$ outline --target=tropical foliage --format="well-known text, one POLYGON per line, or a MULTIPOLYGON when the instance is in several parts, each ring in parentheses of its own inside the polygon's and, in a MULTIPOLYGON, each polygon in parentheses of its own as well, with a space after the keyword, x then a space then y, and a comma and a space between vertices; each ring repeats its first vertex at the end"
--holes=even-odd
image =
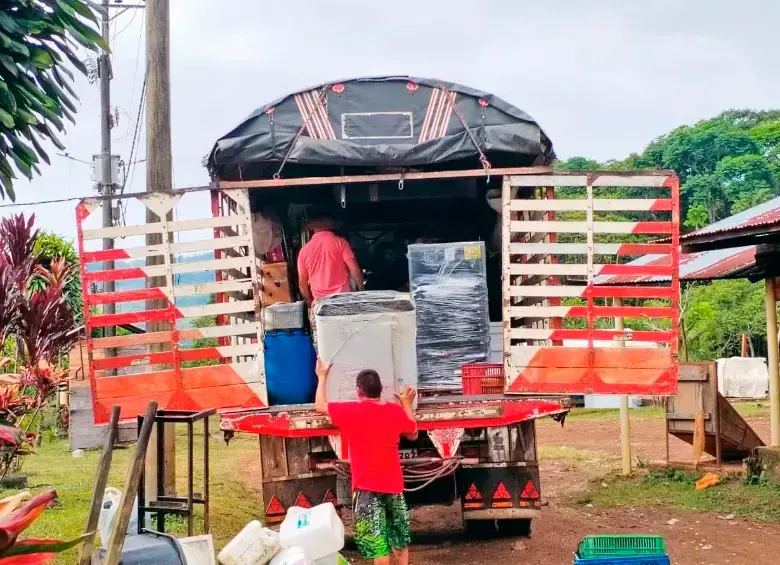
MULTIPOLYGON (((713 118, 688 126, 682 126, 652 141, 641 154, 633 154, 623 160, 602 163, 582 157, 574 157, 558 163, 559 168, 572 170, 585 169, 627 170, 652 168, 674 170, 680 176, 682 218, 687 229, 697 229, 780 195, 780 111, 728 110, 713 118)), ((766 329, 763 308, 763 286, 740 280, 686 285, 681 302, 683 315, 681 352, 690 360, 704 360, 740 354, 741 334, 748 333, 757 355, 766 355, 766 329)), ((626 325, 639 329, 650 322, 640 319, 626 319, 626 325)), ((630 189, 614 189, 623 192, 619 197, 631 197, 630 189)), ((638 219, 624 213, 619 219, 638 219)), ((646 191, 640 197, 653 196, 646 191)))
POLYGON ((12 181, 18 172, 28 178, 40 172, 37 165, 42 161, 48 164, 50 159, 41 142, 49 141, 59 150, 65 149, 56 133, 64 130, 64 119, 73 122, 78 98, 71 85, 74 78, 70 66, 85 74, 87 70, 74 48, 77 44, 89 50, 108 47, 95 29, 97 22, 92 3, 87 0, 5 0, 0 7, 0 135, 0 198, 16 199, 12 181))
MULTIPOLYGON (((44 265, 45 256, 38 250, 37 241, 40 234, 34 227, 34 215, 27 220, 22 214, 0 220, 0 344, 12 339, 19 362, 13 373, 0 375, 0 477, 13 470, 20 456, 30 452, 34 435, 29 432, 32 423, 67 371, 57 367, 57 363, 74 341, 75 316, 64 292, 72 278, 73 267, 62 257, 51 260, 47 269, 44 265)), ((1 359, 0 367, 9 365, 9 359, 1 359)))
POLYGON ((44 565, 52 561, 57 554, 78 545, 86 536, 67 541, 31 538, 19 539, 20 535, 36 520, 41 516, 47 507, 55 501, 57 495, 54 490, 48 490, 32 498, 29 492, 25 491, 0 500, 0 565, 44 565))

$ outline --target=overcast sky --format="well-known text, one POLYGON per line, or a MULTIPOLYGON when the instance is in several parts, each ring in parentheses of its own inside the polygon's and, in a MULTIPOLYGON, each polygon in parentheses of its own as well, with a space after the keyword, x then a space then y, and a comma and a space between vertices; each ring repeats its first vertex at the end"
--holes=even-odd
MULTIPOLYGON (((610 0, 480 0, 397 0, 379 3, 362 0, 287 0, 280 2, 249 0, 171 0, 172 83, 174 172, 176 187, 203 184, 208 180, 200 161, 216 139, 260 105, 301 87, 338 78, 384 74, 405 74, 446 79, 493 93, 532 115, 552 139, 559 157, 579 155, 605 160, 641 151, 650 140, 681 124, 697 122, 728 108, 780 108, 780 2, 773 0, 610 0)), ((128 160, 144 74, 144 10, 130 10, 114 19, 112 103, 118 107, 119 123, 114 132, 114 151, 128 160)), ((18 203, 92 194, 89 166, 55 155, 50 166, 42 166, 43 177, 17 183, 18 203)), ((87 162, 99 149, 99 87, 79 78, 80 112, 65 138, 70 156, 87 162)), ((24 212, 36 212, 40 226, 73 238, 75 234, 74 203, 23 207, 24 212)), ((142 162, 136 167, 128 191, 144 190, 145 170, 142 162)), ((142 126, 137 159, 145 158, 145 134, 142 126)), ((0 216, 20 210, 0 207, 0 216)), ((208 214, 204 199, 202 213, 208 214)))

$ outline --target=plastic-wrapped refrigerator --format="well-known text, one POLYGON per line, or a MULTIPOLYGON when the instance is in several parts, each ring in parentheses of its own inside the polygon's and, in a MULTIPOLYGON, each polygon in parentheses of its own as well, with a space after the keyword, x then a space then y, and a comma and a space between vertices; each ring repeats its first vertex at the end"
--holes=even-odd
POLYGON ((409 246, 408 251, 411 294, 416 308, 418 377, 420 388, 433 389, 458 389, 462 386, 461 365, 465 363, 485 362, 488 358, 490 347, 490 338, 485 247, 483 242, 460 242, 435 244, 414 244, 409 246))
POLYGON ((319 357, 326 363, 332 363, 327 383, 327 398, 333 401, 357 400, 355 381, 358 373, 365 368, 377 370, 383 385, 382 399, 394 401, 394 394, 404 385, 417 386, 417 359, 415 350, 416 330, 415 309, 409 294, 389 291, 365 291, 339 294, 318 301, 315 306, 315 322, 317 326, 317 341, 319 357))

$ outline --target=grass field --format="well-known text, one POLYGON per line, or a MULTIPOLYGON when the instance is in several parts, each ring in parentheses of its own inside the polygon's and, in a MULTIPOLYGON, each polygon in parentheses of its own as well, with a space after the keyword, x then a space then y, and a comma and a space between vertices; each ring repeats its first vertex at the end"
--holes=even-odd
MULTIPOLYGON (((47 510, 22 536, 68 539, 81 535, 85 527, 94 478, 100 453, 96 451, 87 451, 82 458, 73 459, 65 440, 43 443, 37 454, 26 458, 22 472, 29 475, 29 486, 34 493, 49 488, 56 488, 60 504, 47 510)), ((220 548, 251 520, 257 519, 261 510, 258 493, 249 491, 241 481, 241 472, 250 472, 252 458, 258 454, 256 438, 245 436, 234 439, 227 447, 224 442, 211 439, 210 480, 211 513, 210 520, 216 546, 220 548)), ((121 489, 133 446, 115 450, 109 485, 121 489)), ((185 490, 186 441, 180 436, 177 441, 177 478, 181 481, 180 492, 185 490)), ((56 563, 76 564, 79 550, 75 549, 58 556, 56 563)), ((169 523, 173 533, 186 533, 185 523, 180 520, 169 523)), ((196 458, 196 490, 200 490, 199 486, 202 474, 198 472, 200 461, 196 458)), ((202 516, 198 515, 195 534, 200 533, 199 527, 202 516)), ((198 447, 203 442, 196 442, 196 457, 203 453, 198 447)))
MULTIPOLYGON (((744 485, 735 479, 715 488, 700 492, 693 490, 691 475, 683 474, 664 475, 665 471, 653 471, 640 478, 626 480, 611 476, 607 478, 609 488, 603 488, 600 480, 573 500, 574 504, 590 504, 607 507, 632 506, 665 506, 687 510, 732 513, 748 518, 780 521, 780 489, 763 485, 744 485)), ((87 451, 82 458, 73 459, 65 440, 44 441, 36 455, 27 457, 22 471, 29 476, 30 489, 35 493, 47 488, 55 488, 59 495, 59 505, 46 511, 24 535, 29 536, 68 539, 82 534, 85 526, 99 452, 87 451)), ((259 453, 255 436, 237 436, 228 447, 214 434, 211 443, 211 526, 216 548, 221 548, 250 520, 258 518, 262 511, 259 493, 248 490, 245 473, 250 473, 259 453)), ((573 467, 598 467, 606 461, 617 462, 617 455, 554 445, 539 445, 540 460, 565 460, 573 467)), ((133 445, 115 450, 109 485, 121 489, 133 445)), ((574 409, 569 417, 573 420, 615 420, 618 414, 616 410, 574 409)), ((184 492, 186 442, 180 435, 177 441, 177 478, 181 481, 180 492, 184 492)), ((630 411, 632 420, 661 419, 664 411, 660 408, 649 407, 630 411)), ((755 403, 740 403, 735 405, 741 414, 761 417, 767 413, 767 406, 755 403)), ((72 550, 58 557, 57 563, 76 564, 78 550, 72 550)), ((202 452, 202 441, 196 441, 196 491, 200 482, 199 463, 202 452)), ((170 531, 180 534, 186 532, 183 521, 169 523, 170 531)), ((1 497, 11 492, 0 492, 1 497)), ((196 521, 196 534, 200 531, 196 521)))
POLYGON ((695 481, 702 475, 678 469, 650 469, 640 477, 626 478, 612 475, 594 482, 586 491, 575 496, 573 502, 580 505, 591 504, 595 507, 615 508, 628 507, 662 507, 697 512, 713 512, 724 515, 732 514, 741 518, 763 521, 780 522, 780 487, 754 482, 747 482, 735 475, 722 477, 722 484, 700 491, 695 490, 695 481))

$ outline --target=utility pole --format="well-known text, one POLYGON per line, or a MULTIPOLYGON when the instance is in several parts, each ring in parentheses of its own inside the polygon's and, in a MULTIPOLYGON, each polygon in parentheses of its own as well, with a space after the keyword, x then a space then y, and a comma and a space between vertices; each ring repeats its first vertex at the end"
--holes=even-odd
MULTIPOLYGON (((103 50, 99 57, 98 65, 100 89, 101 110, 101 187, 103 195, 111 196, 113 192, 111 141, 111 111, 110 82, 112 72, 109 51, 103 50)), ((109 0, 102 0, 102 36, 105 42, 109 43, 110 35, 109 0)), ((112 200, 108 198, 102 201, 102 227, 108 228, 113 226, 113 215, 112 200)), ((103 250, 109 250, 114 248, 114 238, 103 238, 103 250)), ((106 303, 103 307, 103 314, 115 314, 115 303, 106 303)), ((106 281, 103 288, 104 292, 112 292, 116 289, 113 281, 106 281)), ((114 261, 103 261, 103 271, 109 271, 114 269, 114 261)), ((105 336, 110 337, 115 335, 115 328, 110 326, 104 328, 105 336)), ((108 348, 105 352, 106 357, 115 357, 115 350, 108 348)))
MULTIPOLYGON (((146 52, 147 94, 146 98, 147 130, 147 146, 146 191, 151 192, 170 191, 173 187, 171 124, 170 71, 170 13, 169 0, 146 0, 146 52)), ((170 495, 175 494, 175 424, 166 424, 164 432, 164 491, 170 495)), ((146 478, 157 478, 156 448, 148 451, 146 478)), ((147 332, 171 331, 170 322, 155 322, 147 324, 147 332)), ((169 306, 166 300, 148 300, 146 306, 147 310, 163 309, 169 306)), ((146 236, 146 246, 163 244, 161 233, 153 233, 146 236)), ((150 277, 148 287, 161 287, 166 285, 166 277, 150 277)), ((166 263, 166 258, 161 256, 147 257, 147 265, 159 265, 166 263)), ((154 224, 162 220, 148 208, 145 222, 154 224)), ((149 352, 161 351, 170 348, 171 344, 152 344, 149 352)), ((149 495, 153 487, 156 491, 155 480, 147 481, 149 495)), ((156 493, 146 500, 156 500, 156 493)), ((167 219, 172 220, 170 212, 167 219)))

